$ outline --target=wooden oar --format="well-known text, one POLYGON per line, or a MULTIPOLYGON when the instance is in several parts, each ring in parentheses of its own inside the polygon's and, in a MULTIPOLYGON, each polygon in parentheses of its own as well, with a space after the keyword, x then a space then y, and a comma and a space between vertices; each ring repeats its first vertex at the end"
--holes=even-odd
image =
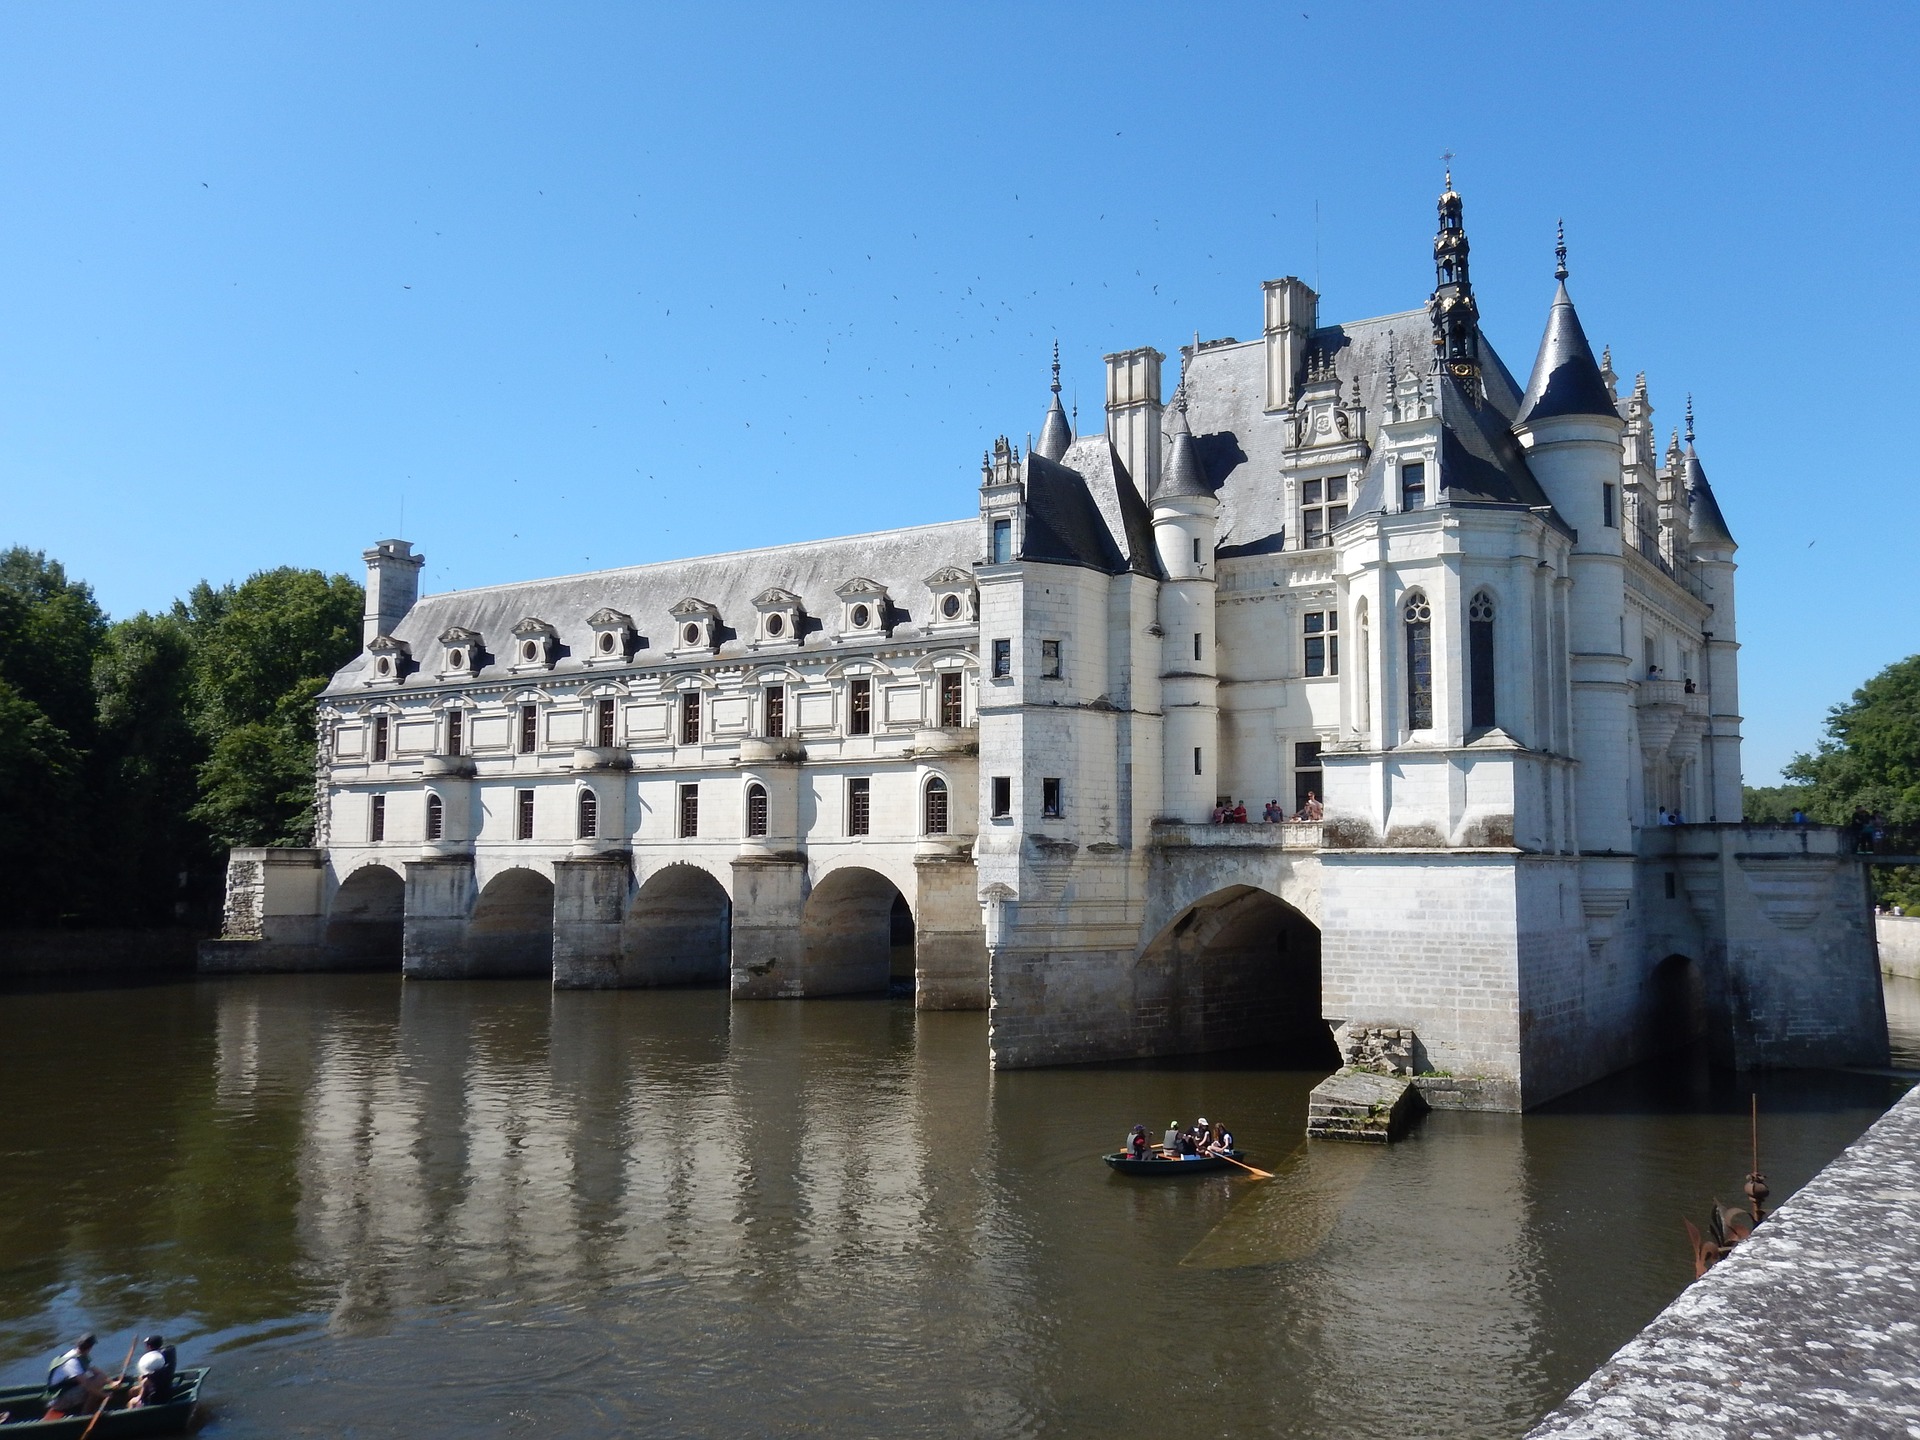
POLYGON ((112 1396, 112 1388, 122 1383, 131 1364, 134 1351, 139 1343, 139 1331, 137 1327, 126 1356, 119 1377, 102 1397, 100 1405, 96 1408, 88 1424, 81 1433, 80 1440, 88 1440, 92 1430, 109 1407, 112 1396))
POLYGON ((1224 1159, 1244 1170, 1248 1171, 1253 1177, 1261 1179, 1270 1179, 1274 1178, 1272 1173, 1247 1164, 1226 1154, 1218 1154, 1216 1158, 1224 1159))

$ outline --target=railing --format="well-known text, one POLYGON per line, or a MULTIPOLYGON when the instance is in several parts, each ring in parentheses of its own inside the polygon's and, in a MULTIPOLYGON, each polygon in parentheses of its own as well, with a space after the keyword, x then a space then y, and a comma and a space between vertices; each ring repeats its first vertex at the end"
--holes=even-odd
POLYGON ((1323 826, 1321 822, 1288 821, 1275 823, 1251 822, 1244 824, 1193 824, 1169 820, 1152 821, 1150 843, 1158 847, 1227 848, 1255 847, 1288 850, 1317 850, 1323 846, 1323 826))

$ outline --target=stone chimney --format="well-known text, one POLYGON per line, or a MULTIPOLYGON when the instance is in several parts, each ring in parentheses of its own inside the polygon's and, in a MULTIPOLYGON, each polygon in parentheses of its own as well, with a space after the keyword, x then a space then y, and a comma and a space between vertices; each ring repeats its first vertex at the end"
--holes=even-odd
POLYGON ((1161 369, 1165 356, 1150 346, 1104 356, 1107 369, 1107 432, 1111 442, 1144 499, 1150 500, 1158 484, 1161 465, 1162 426, 1161 369))
POLYGON ((1265 394, 1264 409, 1269 412, 1288 408, 1302 378, 1304 359, 1310 336, 1317 327, 1317 293, 1294 276, 1264 282, 1265 394))
POLYGON ((363 628, 363 647, 380 636, 389 635, 415 604, 418 597, 418 578, 425 556, 413 554, 410 541, 385 538, 362 554, 367 566, 363 628))

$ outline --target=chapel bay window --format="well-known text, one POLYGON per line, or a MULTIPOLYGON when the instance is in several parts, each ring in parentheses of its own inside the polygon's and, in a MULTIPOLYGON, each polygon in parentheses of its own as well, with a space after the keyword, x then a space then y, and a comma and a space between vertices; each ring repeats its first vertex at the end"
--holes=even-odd
POLYGON ((854 778, 847 781, 847 833, 851 836, 864 836, 870 834, 871 807, 870 780, 863 778, 854 778))
POLYGON ((872 734, 872 685, 869 679, 854 679, 849 682, 848 734, 856 736, 872 734))
POLYGON ((1433 725, 1431 610, 1425 595, 1414 591, 1403 604, 1403 616, 1406 639, 1407 726, 1411 730, 1431 729, 1433 725))
POLYGON ((390 721, 387 715, 382 714, 374 717, 372 741, 372 757, 376 762, 388 760, 389 756, 390 730, 390 721))
POLYGON ((519 707, 518 752, 524 754, 534 754, 538 747, 538 710, 534 704, 524 704, 519 707))
POLYGON ((763 702, 764 734, 766 738, 785 738, 785 690, 783 686, 772 686, 764 689, 763 702))
POLYGON ((1482 593, 1474 597, 1468 611, 1468 660, 1470 703, 1470 729, 1491 729, 1496 723, 1496 706, 1494 628, 1494 603, 1491 596, 1482 593))
POLYGON ((1426 501, 1426 485, 1425 466, 1423 462, 1405 462, 1399 468, 1401 500, 1401 510, 1406 511, 1424 508, 1426 501))
POLYGON ((930 835, 943 835, 948 833, 949 819, 949 793, 945 780, 937 776, 929 778, 924 793, 923 832, 930 835))
POLYGON ((578 792, 577 809, 577 837, 581 839, 597 838, 598 830, 598 796, 592 789, 583 789, 578 792))
POLYGON ((463 752, 465 739, 464 712, 459 710, 450 710, 446 717, 446 740, 445 753, 450 756, 460 756, 463 752))
POLYGON ((765 837, 768 833, 768 796, 765 787, 757 782, 748 786, 746 794, 746 834, 750 837, 765 837))
POLYGON ((700 742, 701 710, 701 696, 699 691, 688 691, 681 696, 680 737, 681 744, 696 744, 700 742))
POLYGON ((1301 489, 1302 517, 1302 548, 1314 548, 1329 544, 1329 533, 1344 522, 1348 513, 1347 493, 1348 481, 1344 475, 1302 481, 1301 489))
POLYGON ((535 800, 535 791, 530 788, 516 791, 515 838, 519 840, 530 840, 534 838, 535 800))
POLYGON ((444 837, 444 803, 440 795, 429 793, 426 798, 425 823, 425 838, 429 841, 438 841, 444 837))
POLYGON ((383 795, 372 795, 370 801, 368 831, 369 842, 383 842, 386 837, 386 805, 387 797, 383 795))
POLYGON ((1335 676, 1339 674, 1339 641, 1338 630, 1339 616, 1337 610, 1306 612, 1303 618, 1304 674, 1308 677, 1335 676))
POLYGON ((942 728, 961 728, 964 724, 963 676, 959 671, 941 672, 938 678, 938 703, 939 722, 942 728))

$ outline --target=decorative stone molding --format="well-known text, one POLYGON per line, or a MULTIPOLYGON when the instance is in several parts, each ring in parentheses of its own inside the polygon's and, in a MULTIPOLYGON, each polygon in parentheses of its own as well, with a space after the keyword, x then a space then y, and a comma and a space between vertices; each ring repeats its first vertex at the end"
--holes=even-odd
POLYGON ((1827 911, 1834 873, 1833 863, 1824 859, 1740 854, 1735 857, 1748 886, 1769 921, 1782 929, 1797 930, 1806 928, 1827 911))

